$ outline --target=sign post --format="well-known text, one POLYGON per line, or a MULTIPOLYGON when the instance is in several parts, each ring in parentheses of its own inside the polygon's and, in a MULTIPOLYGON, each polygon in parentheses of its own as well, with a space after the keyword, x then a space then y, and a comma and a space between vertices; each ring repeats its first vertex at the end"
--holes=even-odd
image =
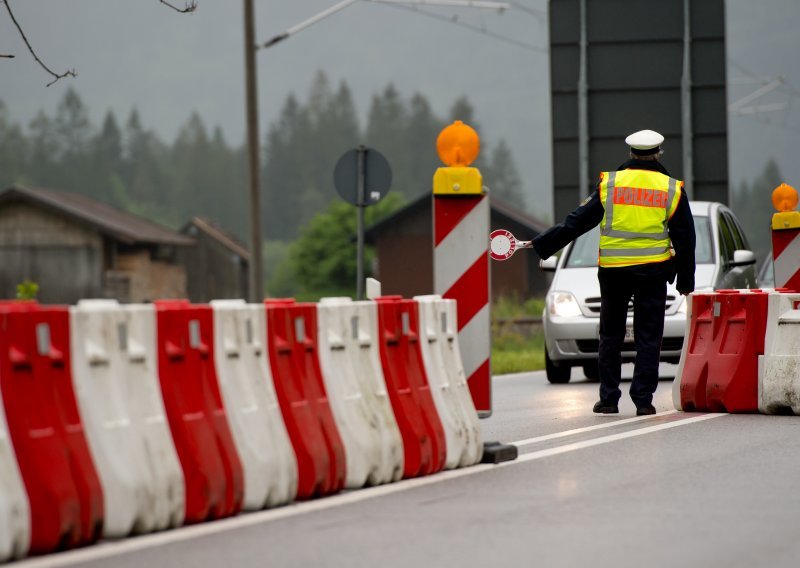
POLYGON ((390 191, 392 179, 391 169, 387 160, 379 151, 360 145, 356 148, 345 152, 337 162, 334 172, 334 183, 337 193, 346 201, 357 207, 357 271, 356 300, 364 300, 364 209, 380 201, 390 191))

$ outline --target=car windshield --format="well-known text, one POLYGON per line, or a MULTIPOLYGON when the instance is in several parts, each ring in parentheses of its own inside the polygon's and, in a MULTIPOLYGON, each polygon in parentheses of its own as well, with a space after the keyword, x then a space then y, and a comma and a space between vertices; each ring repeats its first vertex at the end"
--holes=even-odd
MULTIPOLYGON (((565 266, 567 268, 597 267, 600 232, 598 226, 576 239, 570 250, 565 266)), ((714 260, 709 221, 708 216, 695 216, 694 221, 696 236, 696 250, 695 255, 697 264, 713 264, 714 260)))

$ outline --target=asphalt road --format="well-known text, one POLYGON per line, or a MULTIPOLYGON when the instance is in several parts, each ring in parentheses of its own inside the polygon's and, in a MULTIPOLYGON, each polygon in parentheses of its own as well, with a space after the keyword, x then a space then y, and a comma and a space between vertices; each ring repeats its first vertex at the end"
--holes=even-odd
POLYGON ((500 466, 482 465, 239 517, 20 562, 17 566, 156 567, 377 567, 386 568, 474 566, 603 567, 798 567, 800 563, 800 417, 677 413, 671 407, 671 379, 661 380, 655 402, 659 415, 637 418, 631 401, 624 398, 619 416, 603 417, 590 413, 597 396, 597 385, 581 379, 566 385, 549 385, 541 372, 494 378, 494 416, 481 422, 486 438, 519 443, 520 459, 500 466))

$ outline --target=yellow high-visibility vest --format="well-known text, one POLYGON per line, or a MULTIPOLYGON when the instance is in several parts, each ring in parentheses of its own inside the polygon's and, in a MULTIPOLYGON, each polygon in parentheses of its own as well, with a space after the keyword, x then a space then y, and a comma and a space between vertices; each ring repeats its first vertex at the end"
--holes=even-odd
POLYGON ((600 226, 599 267, 620 267, 666 261, 672 257, 667 224, 677 208, 682 192, 683 183, 659 172, 647 170, 629 169, 601 173, 600 187, 600 199, 606 211, 600 226))

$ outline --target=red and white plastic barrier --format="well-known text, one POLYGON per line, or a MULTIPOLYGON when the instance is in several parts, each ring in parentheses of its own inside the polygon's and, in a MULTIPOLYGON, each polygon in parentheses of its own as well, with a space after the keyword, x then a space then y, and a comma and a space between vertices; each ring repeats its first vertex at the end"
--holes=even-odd
POLYGON ((100 482, 85 437, 72 386, 68 308, 55 306, 45 307, 32 302, 3 302, 0 306, 0 384, 9 432, 17 462, 24 482, 30 510, 30 553, 41 553, 93 543, 101 536, 103 524, 103 496, 100 482))
POLYGON ((343 488, 390 482, 478 462, 482 448, 480 430, 459 354, 455 301, 432 297, 411 300, 386 296, 373 303, 328 298, 317 305, 274 299, 261 306, 237 301, 214 301, 210 307, 177 300, 125 306, 109 300, 84 300, 73 308, 40 306, 34 302, 0 302, 0 560, 89 544, 101 537, 120 537, 233 515, 244 509, 258 509, 336 492, 343 488))
POLYGON ((416 303, 412 300, 405 300, 398 296, 385 296, 377 298, 381 361, 390 399, 402 436, 404 452, 404 478, 415 477, 438 472, 445 466, 446 456, 445 433, 430 391, 419 346, 418 315, 416 303))
POLYGON ((768 294, 762 290, 722 290, 712 294, 692 294, 691 323, 690 332, 680 366, 680 375, 676 378, 680 385, 680 408, 687 411, 744 412, 758 412, 758 356, 764 354, 764 338, 766 331, 766 313, 768 294))
POLYGON ((312 304, 297 303, 292 300, 266 300, 269 356, 277 396, 285 423, 297 458, 298 470, 297 499, 304 499, 336 493, 345 486, 345 453, 342 440, 332 414, 320 370, 318 356, 316 307, 312 304))
MULTIPOLYGON (((685 373, 686 363, 690 360, 690 366, 701 364, 711 338, 711 331, 708 327, 708 317, 711 312, 706 309, 709 303, 702 296, 714 295, 710 290, 701 292, 695 292, 684 298, 687 305, 685 330, 683 344, 675 379, 672 384, 672 397, 675 410, 683 410, 681 399, 681 380, 685 373), (705 311, 702 318, 698 317, 700 311, 705 311), (699 356, 701 361, 694 361, 699 356), (694 309, 696 303, 698 307, 694 309)), ((694 369, 690 374, 697 373, 694 369)))
POLYGON ((231 433, 219 390, 214 363, 213 338, 213 319, 211 308, 206 305, 193 305, 186 301, 156 301, 158 359, 159 377, 167 416, 184 475, 186 492, 185 523, 195 523, 235 515, 241 510, 244 494, 242 466, 231 433))
POLYGON ((256 510, 287 503, 294 499, 297 489, 297 464, 277 401, 266 353, 266 320, 263 305, 247 304, 242 300, 218 300, 210 302, 214 316, 214 347, 217 375, 228 419, 244 472, 244 497, 243 506, 245 510, 256 510))

